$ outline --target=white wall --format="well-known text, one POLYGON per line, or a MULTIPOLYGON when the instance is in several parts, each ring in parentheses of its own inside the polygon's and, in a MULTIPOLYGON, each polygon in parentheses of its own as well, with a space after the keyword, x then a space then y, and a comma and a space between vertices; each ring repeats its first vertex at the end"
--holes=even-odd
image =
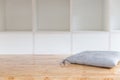
POLYGON ((83 31, 90 30, 99 30, 97 31, 101 30, 104 30, 103 26, 104 26, 103 22, 104 18, 103 14, 104 14, 103 12, 104 8, 104 4, 103 0, 73 0, 72 3, 72 23, 73 29, 74 31, 78 31, 83 30, 83 31))
POLYGON ((6 21, 6 30, 32 30, 32 0, 5 0, 6 2, 6 9, 5 7, 6 15, 6 19, 5 17, 6 21))
POLYGON ((117 33, 115 32, 111 34, 111 50, 120 51, 120 33, 117 33))
POLYGON ((78 53, 82 51, 91 50, 106 51, 111 50, 120 51, 120 33, 113 33, 111 34, 111 38, 109 37, 109 33, 107 32, 76 32, 71 35, 71 33, 67 32, 37 32, 35 35, 35 42, 33 42, 33 36, 32 32, 0 32, 0 54, 33 54, 33 51, 34 52, 34 54, 73 54, 78 53), (110 38, 110 40, 108 39, 110 38), (33 50, 34 49, 35 49, 34 51, 33 50))
POLYGON ((110 0, 110 22, 111 30, 120 30, 120 0, 110 0))
POLYGON ((71 54, 71 38, 70 33, 64 32, 66 33, 62 32, 64 33, 60 32, 54 32, 50 33, 52 32, 44 33, 45 32, 41 33, 36 33, 35 38, 35 53, 38 54, 71 54))
POLYGON ((77 32, 79 33, 74 33, 73 36, 73 53, 80 53, 78 52, 89 50, 87 51, 91 50, 106 51, 109 49, 109 41, 108 37, 109 39, 109 34, 106 32, 77 32))
POLYGON ((48 31, 46 30, 51 31, 67 31, 65 30, 69 31, 69 13, 70 15, 69 11, 70 13, 69 9, 70 10, 69 8, 70 0, 37 0, 37 8, 38 8, 37 10, 38 14, 37 12, 38 20, 38 29, 44 31, 48 31))
POLYGON ((32 32, 0 32, 0 54, 32 54, 33 48, 33 39, 32 32))
POLYGON ((4 22, 5 17, 5 13, 4 10, 5 12, 4 1, 6 0, 0 0, 0 31, 4 30, 5 25, 4 22))
POLYGON ((39 5, 40 6, 37 6, 38 15, 34 14, 34 19, 36 15, 37 19, 38 17, 39 26, 36 26, 37 21, 35 19, 34 23, 33 25, 32 23, 32 0, 0 0, 0 30, 4 30, 4 28, 9 31, 6 32, 0 32, 0 54, 32 54, 34 48, 34 53, 37 54, 66 54, 77 53, 86 50, 115 50, 119 51, 120 49, 120 43, 119 45, 120 37, 120 33, 117 33, 111 32, 111 38, 109 35, 109 30, 104 32, 104 28, 108 27, 106 28, 118 30, 120 29, 120 11, 119 7, 120 0, 106 0, 106 2, 103 0, 73 0, 72 10, 72 19, 71 23, 73 22, 70 29, 69 24, 69 20, 70 16, 69 9, 69 0, 37 0, 39 5), (44 31, 45 30, 49 30, 45 32, 42 32, 39 31, 35 33, 35 36, 33 36, 33 31, 29 32, 24 32, 26 30, 32 30, 32 25, 36 30, 36 28, 44 31), (23 32, 17 32, 17 30, 22 30, 23 32), (8 30, 15 30, 15 32, 10 31, 8 30), (110 1, 110 6, 109 4, 107 1, 110 1), (86 30, 90 30, 90 32, 88 31, 83 31, 86 30), (6 1, 6 4, 4 4, 4 1, 6 1), (87 5, 85 5, 81 3, 85 3, 87 5), (35 42, 33 42, 33 41, 35 37, 35 42), (108 3, 107 6, 106 5, 105 7, 106 3, 108 3), (97 30, 101 30, 102 31, 97 31, 97 30), (110 12, 109 14, 109 10, 110 8, 110 12), (71 29, 71 31, 68 30, 71 29), (45 3, 44 5, 42 4, 45 3), (68 31, 63 31, 66 30, 68 31))

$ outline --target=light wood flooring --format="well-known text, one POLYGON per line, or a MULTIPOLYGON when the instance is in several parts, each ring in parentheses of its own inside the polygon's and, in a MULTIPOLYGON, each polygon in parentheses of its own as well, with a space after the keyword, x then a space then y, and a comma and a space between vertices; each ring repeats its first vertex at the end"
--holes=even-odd
POLYGON ((77 65, 69 64, 65 66, 60 66, 60 62, 67 56, 59 55, 0 55, 0 80, 120 80, 120 65, 117 66, 111 69, 95 67, 82 65, 77 65))

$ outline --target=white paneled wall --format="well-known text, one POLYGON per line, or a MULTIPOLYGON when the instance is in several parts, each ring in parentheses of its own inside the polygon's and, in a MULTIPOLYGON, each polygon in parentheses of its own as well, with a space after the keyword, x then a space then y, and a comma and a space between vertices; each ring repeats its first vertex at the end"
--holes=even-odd
POLYGON ((120 51, 120 20, 120 0, 0 0, 0 50, 0 54, 72 54, 79 53, 79 52, 87 50, 113 50, 120 51))
POLYGON ((33 54, 32 52, 34 52, 34 54, 71 54, 71 53, 73 54, 78 53, 82 51, 91 50, 106 50, 104 51, 111 50, 120 51, 120 43, 119 45, 120 39, 120 33, 113 33, 111 34, 111 38, 109 41, 109 33, 107 32, 76 32, 71 35, 71 33, 69 33, 63 32, 65 33, 59 32, 50 32, 44 33, 46 32, 41 33, 39 32, 35 34, 35 44, 33 44, 33 36, 31 32, 0 32, 0 54, 33 54), (34 48, 36 50, 33 50, 33 46, 34 48), (109 49, 110 48, 112 49, 109 49))
POLYGON ((60 33, 62 32, 58 33, 52 32, 54 33, 36 33, 35 38, 35 52, 38 54, 70 54, 71 52, 71 37, 70 33, 65 33, 67 32, 63 33, 60 33))
POLYGON ((101 33, 97 32, 79 32, 77 33, 73 33, 73 53, 78 53, 82 51, 91 50, 106 51, 109 49, 109 39, 108 41, 109 34, 106 32, 99 32, 101 33))
POLYGON ((31 32, 0 32, 0 54, 32 54, 33 48, 33 43, 32 39, 33 37, 31 32))
POLYGON ((111 34, 111 50, 120 51, 120 33, 115 33, 117 32, 111 34))

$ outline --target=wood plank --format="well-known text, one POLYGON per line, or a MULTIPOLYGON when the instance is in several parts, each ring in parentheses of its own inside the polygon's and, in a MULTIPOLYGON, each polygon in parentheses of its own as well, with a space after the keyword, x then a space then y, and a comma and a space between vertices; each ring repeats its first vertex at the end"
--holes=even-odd
POLYGON ((60 62, 66 57, 67 57, 67 55, 63 56, 63 55, 30 55, 0 55, 0 80, 120 80, 120 65, 117 66, 111 69, 97 67, 82 65, 77 65, 69 64, 66 66, 60 66, 60 62))

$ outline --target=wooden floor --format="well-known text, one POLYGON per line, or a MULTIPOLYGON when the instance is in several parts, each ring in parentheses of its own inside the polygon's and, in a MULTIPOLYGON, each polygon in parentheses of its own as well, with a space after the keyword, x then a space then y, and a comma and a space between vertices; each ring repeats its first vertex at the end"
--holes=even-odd
POLYGON ((22 55, 0 55, 0 80, 120 80, 120 65, 117 66, 111 69, 102 68, 89 66, 81 65, 76 65, 70 64, 66 66, 63 67, 58 64, 67 56, 55 55, 22 55))

